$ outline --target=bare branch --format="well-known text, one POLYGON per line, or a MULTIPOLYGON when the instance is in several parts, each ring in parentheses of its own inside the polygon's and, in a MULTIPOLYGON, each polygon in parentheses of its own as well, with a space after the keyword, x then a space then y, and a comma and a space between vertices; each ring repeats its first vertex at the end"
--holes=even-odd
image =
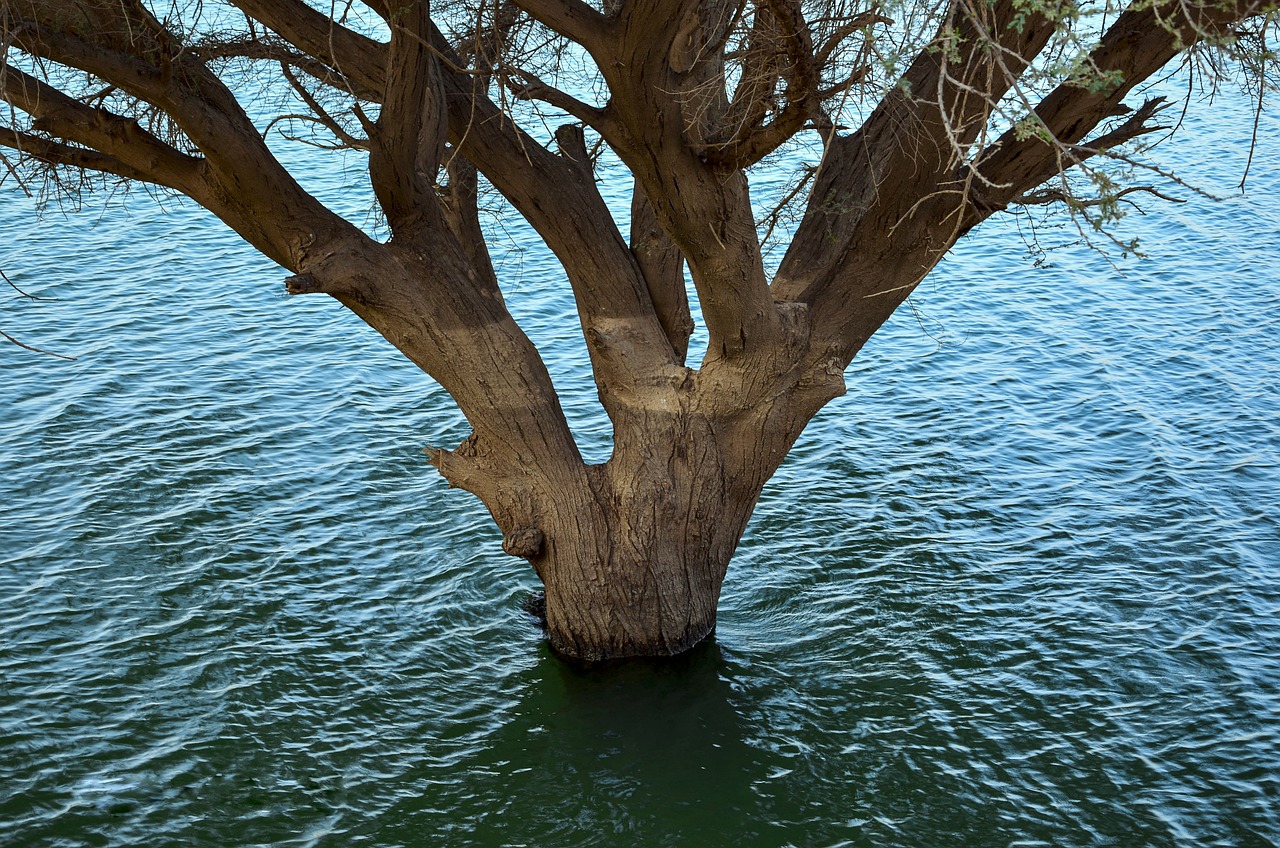
MULTIPOLYGON (((192 53, 186 53, 174 37, 138 3, 104 0, 92 5, 94 29, 81 28, 76 37, 27 20, 16 27, 14 45, 34 56, 84 71, 149 104, 141 112, 151 109, 164 113, 204 155, 197 176, 186 178, 177 188, 209 209, 271 259, 295 271, 307 262, 307 247, 320 239, 359 238, 358 231, 304 191, 273 155, 228 87, 192 53), (292 215, 275 214, 281 203, 291 204, 292 215)), ((73 19, 86 4, 63 10, 58 0, 47 0, 37 8, 57 23, 59 14, 73 19)), ((123 150, 107 146, 103 151, 148 173, 152 166, 130 161, 123 150)), ((113 128, 126 138, 139 136, 128 124, 113 128)), ((78 140, 73 131, 67 131, 66 137, 78 140)))
POLYGON ((83 104, 49 85, 10 65, 0 66, 0 98, 31 116, 34 130, 74 142, 84 147, 75 147, 8 127, 0 139, 0 143, 51 164, 86 168, 127 178, 147 181, 185 192, 195 191, 203 160, 182 153, 141 127, 135 120, 83 104))
POLYGON ((607 114, 604 110, 591 106, 564 92, 546 83, 531 73, 518 68, 505 68, 503 74, 507 86, 518 99, 527 100, 537 100, 548 104, 585 123, 603 134, 611 132, 607 114))
POLYGON ((300 0, 228 0, 251 18, 260 22, 303 53, 314 57, 356 84, 352 92, 369 100, 377 100, 384 89, 386 77, 386 45, 343 26, 300 0))
POLYGON ((24 343, 1 330, 0 335, 10 342, 20 347, 33 352, 55 357, 61 359, 71 361, 76 361, 76 357, 72 357, 44 350, 24 343))
POLYGON ((742 70, 742 77, 724 120, 729 133, 727 138, 696 146, 697 151, 714 163, 749 168, 793 136, 814 117, 820 98, 820 65, 814 53, 811 33, 799 0, 766 0, 758 8, 742 70), (785 101, 780 109, 772 108, 776 95, 785 101), (778 83, 785 80, 785 93, 775 94, 778 83), (772 110, 772 119, 765 123, 772 110))
POLYGON ((57 300, 54 298, 48 298, 32 295, 17 286, 8 276, 3 270, 0 270, 0 277, 12 288, 22 296, 32 301, 48 301, 57 300))
POLYGON ((367 102, 377 102, 381 97, 381 93, 365 88, 353 78, 342 73, 319 59, 289 47, 287 43, 268 34, 255 37, 223 41, 205 42, 196 46, 195 52, 204 62, 229 59, 242 59, 273 62, 286 67, 296 68, 322 84, 367 102))
MULTIPOLYGON (((552 250, 564 260, 583 243, 602 245, 605 252, 626 247, 616 232, 582 232, 586 219, 579 203, 570 215, 551 200, 564 187, 582 179, 560 159, 519 129, 484 93, 476 76, 466 71, 463 60, 433 23, 428 41, 442 65, 441 76, 449 111, 449 141, 543 234, 552 250)), ((371 91, 386 90, 386 46, 341 26, 298 0, 232 0, 242 11, 263 23, 301 51, 314 55, 371 91)), ((602 253, 592 287, 618 274, 619 265, 610 265, 602 253)), ((643 290, 633 265, 623 275, 635 275, 626 285, 634 294, 614 298, 616 309, 643 290)), ((593 182, 577 198, 597 206, 598 193, 593 182)), ((608 217, 592 216, 591 220, 605 222, 608 217)), ((587 307, 588 311, 612 311, 587 307)))
MULTIPOLYGON (((869 65, 862 65, 854 69, 844 78, 817 91, 816 96, 818 101, 825 101, 843 94, 864 80, 869 74, 871 69, 869 65)), ((828 124, 831 119, 827 118, 828 124)))
POLYGON ((1061 189, 1045 189, 1016 197, 1011 205, 1029 206, 1061 202, 1077 208, 1086 208, 1111 204, 1134 193, 1148 194, 1169 202, 1178 203, 1186 203, 1185 199, 1174 198, 1159 191, 1151 186, 1130 186, 1108 197, 1100 198, 1081 199, 1061 189))
MULTIPOLYGON (((312 112, 312 116, 301 116, 305 119, 312 120, 328 129, 341 143, 340 147, 369 150, 370 140, 358 138, 352 135, 323 107, 290 70, 288 64, 282 61, 279 65, 282 74, 290 85, 312 112)), ((280 116, 273 120, 273 124, 284 118, 293 116, 280 116)))
POLYGON ((432 29, 429 4, 425 0, 398 11, 392 20, 392 35, 387 64, 388 70, 381 110, 370 146, 370 171, 373 187, 394 234, 402 236, 425 216, 438 217, 439 210, 431 180, 437 169, 447 134, 447 112, 437 59, 428 42, 432 29))
POLYGON ((816 52, 816 63, 819 68, 826 68, 832 56, 845 40, 855 33, 864 32, 869 36, 869 29, 877 24, 884 25, 893 25, 893 20, 880 14, 877 7, 854 17, 836 27, 826 38, 816 52))
POLYGON ((86 71, 144 100, 154 103, 173 93, 171 67, 167 62, 160 66, 144 61, 136 55, 118 50, 108 44, 87 41, 33 21, 26 21, 15 28, 15 46, 36 56, 86 71))
POLYGON ((581 0, 513 0, 514 4, 560 35, 584 47, 590 52, 598 51, 609 27, 609 20, 581 0))

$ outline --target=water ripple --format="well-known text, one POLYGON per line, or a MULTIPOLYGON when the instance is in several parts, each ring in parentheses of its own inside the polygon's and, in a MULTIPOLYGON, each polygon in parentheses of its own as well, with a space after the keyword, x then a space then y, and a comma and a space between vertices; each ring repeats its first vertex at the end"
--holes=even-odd
MULTIPOLYGON (((1012 227, 968 240, 849 369, 850 393, 816 420, 762 499, 727 582, 717 643, 672 666, 632 666, 587 675, 556 662, 518 606, 534 576, 506 556, 482 506, 431 476, 421 448, 460 440, 466 425, 436 387, 335 304, 278 297, 280 275, 190 208, 111 210, 97 227, 82 219, 49 221, 58 232, 16 225, 24 201, 5 197, 6 272, 27 290, 61 300, 5 305, 5 331, 80 359, 71 364, 0 347, 5 366, 0 437, 0 843, 7 846, 396 845, 1073 846, 1263 846, 1280 844, 1280 395, 1280 288, 1266 256, 1280 231, 1269 174, 1254 193, 1216 205, 1195 203, 1129 224, 1160 260, 1110 265, 1087 253, 1059 252, 1048 270, 1031 270, 1012 227), (132 243, 182 246, 144 255, 132 243)), ((608 425, 579 369, 584 356, 566 289, 550 257, 527 250, 506 260, 513 308, 547 356, 573 426, 593 456, 608 455, 608 425)), ((326 192, 345 187, 345 172, 317 176, 326 192)))

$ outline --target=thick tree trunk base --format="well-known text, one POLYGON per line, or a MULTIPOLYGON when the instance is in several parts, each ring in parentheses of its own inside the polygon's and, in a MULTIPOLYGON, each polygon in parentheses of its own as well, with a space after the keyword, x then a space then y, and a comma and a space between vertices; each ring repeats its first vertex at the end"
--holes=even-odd
POLYGON ((660 660, 681 656, 713 640, 715 636, 714 622, 710 629, 701 635, 690 633, 687 640, 679 640, 673 643, 660 638, 648 643, 637 643, 631 651, 623 647, 602 658, 584 658, 577 643, 573 644, 570 651, 565 650, 562 642, 558 645, 551 635, 548 624, 545 592, 536 591, 530 593, 521 603, 521 610, 535 620, 546 636, 548 645, 557 656, 576 665, 594 666, 634 660, 660 660))

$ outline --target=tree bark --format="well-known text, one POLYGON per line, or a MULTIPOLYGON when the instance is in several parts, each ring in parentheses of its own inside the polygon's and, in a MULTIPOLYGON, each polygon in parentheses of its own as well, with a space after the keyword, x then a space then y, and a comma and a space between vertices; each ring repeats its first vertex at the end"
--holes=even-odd
POLYGON ((482 496, 505 534, 505 550, 528 559, 544 583, 548 639, 558 653, 580 661, 671 655, 689 649, 714 631, 720 592, 730 560, 765 485, 813 415, 844 390, 843 369, 832 357, 807 350, 804 315, 792 315, 787 324, 794 345, 781 348, 774 357, 742 364, 725 360, 704 365, 699 371, 681 368, 668 381, 614 400, 615 441, 608 462, 559 474, 560 483, 537 482, 533 509, 511 509, 491 497, 482 496))
POLYGON ((530 560, 544 581, 548 639, 558 653, 582 661, 677 654, 694 646, 714 630, 719 595, 729 561, 755 502, 732 502, 723 484, 724 470, 714 446, 697 437, 677 447, 650 433, 644 445, 660 450, 648 454, 648 464, 641 468, 598 467, 590 470, 587 497, 563 496, 549 504, 543 550, 530 560))
POLYGON ((714 631, 719 597, 726 570, 764 485, 795 436, 743 414, 716 419, 694 410, 700 393, 695 385, 676 390, 687 401, 674 411, 651 410, 629 420, 618 436, 613 455, 606 464, 587 468, 585 489, 558 492, 548 500, 537 536, 540 547, 525 552, 544 583, 548 635, 551 646, 564 656, 583 661, 677 654, 694 646, 714 631))

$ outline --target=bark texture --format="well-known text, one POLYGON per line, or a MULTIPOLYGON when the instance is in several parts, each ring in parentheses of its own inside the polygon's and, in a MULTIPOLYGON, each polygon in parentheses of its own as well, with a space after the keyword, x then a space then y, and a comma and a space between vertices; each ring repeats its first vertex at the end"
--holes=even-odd
POLYGON ((230 0, 253 25, 236 38, 221 31, 199 38, 199 16, 162 18, 142 0, 4 0, 0 24, 6 49, 0 91, 13 119, 0 135, 19 167, 96 173, 157 184, 195 199, 289 272, 288 292, 332 295, 447 389, 473 428, 462 445, 428 452, 440 475, 483 500, 502 532, 505 552, 528 560, 545 585, 548 635, 556 651, 583 661, 680 653, 712 633, 725 572, 762 489, 813 415, 844 390, 843 373, 853 357, 963 234, 1000 209, 1054 196, 1030 193, 1048 180, 1154 128, 1160 104, 1123 105, 1135 87, 1191 45, 1237 37, 1241 22, 1270 8, 1257 2, 1138 2, 1112 19, 1081 65, 1092 75, 1066 77, 1002 135, 992 129, 1036 87, 1018 88, 1047 46, 1060 41, 1073 7, 1016 0, 954 0, 920 16, 925 28, 904 34, 916 51, 853 130, 838 126, 839 102, 871 85, 874 41, 894 25, 874 8, 794 0, 529 0, 435 10, 430 2, 365 3, 377 26, 332 18, 299 0, 230 0), (481 185, 491 185, 529 222, 559 259, 576 302, 599 399, 613 426, 613 454, 603 465, 584 464, 541 357, 509 313, 479 216, 481 185), (334 146, 366 151, 371 185, 390 237, 376 240, 313 198, 277 159, 223 75, 228 61, 277 67, 305 113, 280 116, 330 133, 334 146), (804 130, 816 132, 825 148, 792 240, 776 275, 766 270, 748 170, 804 130), (625 239, 598 189, 595 162, 600 145, 607 145, 634 175, 631 229, 625 239), (571 54, 592 62, 602 96, 591 104, 537 76, 549 56, 571 54), (503 108, 511 99, 541 102, 563 116, 544 147, 503 108), (711 340, 698 369, 687 368, 692 322, 686 269, 711 340))

